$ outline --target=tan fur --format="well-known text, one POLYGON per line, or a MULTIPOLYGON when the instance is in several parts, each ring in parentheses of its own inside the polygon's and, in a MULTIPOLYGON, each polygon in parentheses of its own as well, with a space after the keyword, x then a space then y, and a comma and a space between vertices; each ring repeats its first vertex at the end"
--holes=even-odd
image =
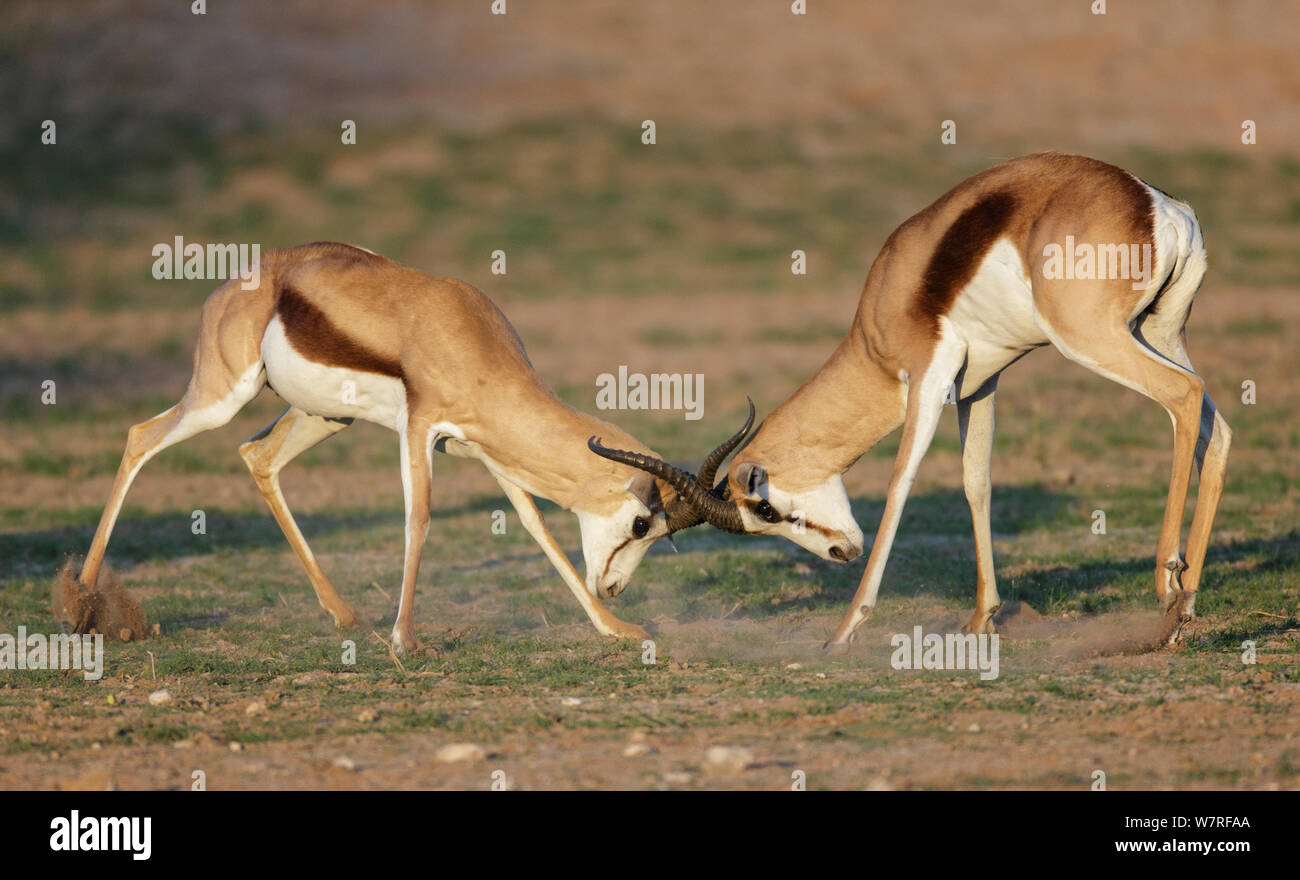
MULTIPOLYGON (((1182 348, 1182 328, 1200 277, 1178 275, 1195 254, 1180 252, 1177 266, 1163 265, 1146 290, 1133 290, 1128 280, 1059 280, 1044 277, 1044 247, 1073 235, 1077 241, 1155 245, 1154 202, 1146 187, 1125 171, 1086 157, 1044 153, 1011 160, 966 180, 900 226, 885 243, 871 268, 849 334, 819 372, 771 414, 729 469, 733 497, 744 497, 737 473, 754 464, 765 468, 770 482, 788 491, 808 489, 843 471, 897 426, 905 428, 881 527, 853 604, 831 641, 842 645, 870 610, 917 459, 928 446, 933 429, 920 414, 931 402, 918 400, 918 386, 936 358, 939 326, 995 240, 1012 242, 1031 281, 1033 306, 1066 356, 1146 394, 1167 408, 1175 422, 1174 460, 1167 509, 1157 549, 1156 592, 1164 606, 1181 605, 1176 568, 1166 564, 1177 557, 1181 521, 1192 467, 1201 471, 1201 493, 1189 539, 1183 592, 1196 590, 1222 483, 1231 433, 1212 405, 1182 348), (1150 318, 1152 333, 1135 338, 1150 318)), ((977 549, 978 599, 970 630, 988 632, 998 601, 993 579, 986 484, 992 432, 992 399, 997 375, 959 386, 963 442, 973 420, 980 447, 963 451, 977 549)), ((1028 339, 998 371, 1044 341, 1028 339)))
MULTIPOLYGON (((427 441, 434 426, 449 422, 465 435, 456 447, 480 457, 511 481, 572 510, 607 516, 628 500, 629 492, 645 500, 670 501, 676 493, 647 474, 589 453, 585 442, 593 434, 620 448, 653 454, 630 435, 559 400, 533 370, 518 335, 499 309, 473 286, 452 279, 432 277, 351 245, 320 242, 264 255, 259 288, 246 292, 236 280, 222 285, 205 301, 190 386, 180 404, 131 430, 122 464, 81 574, 81 583, 94 586, 116 517, 136 471, 159 450, 226 421, 268 380, 260 346, 273 318, 279 318, 289 345, 306 361, 400 379, 404 390, 406 418, 400 441, 409 454, 408 473, 414 501, 408 513, 406 561, 396 637, 408 647, 415 645, 411 611, 421 546, 428 527, 429 471, 427 441)), ((348 424, 292 408, 240 450, 265 499, 308 573, 321 602, 341 626, 355 622, 355 613, 333 588, 313 558, 280 493, 277 473, 290 459, 348 424)), ((589 609, 600 631, 641 637, 643 630, 589 609)))

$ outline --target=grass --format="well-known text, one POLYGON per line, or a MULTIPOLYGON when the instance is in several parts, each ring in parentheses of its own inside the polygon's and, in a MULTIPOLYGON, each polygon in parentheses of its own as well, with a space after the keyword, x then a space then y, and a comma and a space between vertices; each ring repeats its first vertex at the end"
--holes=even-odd
MULTIPOLYGON (((896 225, 984 163, 970 156, 954 160, 934 147, 908 153, 870 152, 872 123, 824 125, 804 139, 784 132, 679 128, 649 147, 612 123, 571 120, 472 134, 405 128, 374 132, 360 144, 342 149, 321 130, 290 135, 252 127, 220 139, 200 139, 184 124, 149 133, 147 149, 114 151, 19 150, 0 163, 0 185, 19 195, 29 210, 3 217, 0 258, 15 265, 0 280, 0 310, 85 304, 102 311, 196 303, 211 286, 204 282, 154 282, 149 275, 151 245, 179 233, 191 240, 258 242, 272 248, 320 238, 354 240, 397 258, 456 277, 485 279, 492 250, 505 249, 513 268, 511 285, 517 296, 555 298, 685 293, 704 275, 714 290, 773 292, 791 289, 790 251, 803 249, 820 284, 859 285, 868 258, 896 225), (77 199, 66 199, 64 185, 76 187, 77 199)), ((1293 284, 1300 280, 1300 253, 1282 245, 1293 223, 1295 200, 1285 198, 1293 172, 1287 161, 1199 149, 1168 153, 1136 148, 1105 156, 1195 205, 1223 281, 1239 286, 1293 284)))
MULTIPOLYGON (((1114 787, 1296 785, 1297 750, 1282 730, 1296 709, 1296 610, 1300 603, 1300 437, 1292 297, 1300 255, 1270 242, 1294 222, 1295 163, 1201 151, 1162 153, 1133 149, 1109 157, 1197 206, 1212 253, 1212 273, 1190 329, 1190 349, 1237 436, 1193 629, 1180 650, 1136 657, 1054 656, 1079 628, 1152 613, 1153 555, 1168 480, 1169 421, 1156 405, 1042 353, 1002 380, 994 458, 993 530, 1001 596, 1031 606, 1060 630, 1004 639, 1000 679, 892 670, 888 635, 965 618, 976 581, 954 413, 947 412, 907 507, 876 611, 850 655, 828 658, 817 650, 854 594, 863 565, 832 566, 777 540, 738 538, 703 529, 679 536, 680 555, 656 546, 615 608, 621 618, 653 625, 659 662, 644 665, 641 645, 599 639, 484 471, 473 463, 437 457, 434 517, 418 590, 417 621, 427 651, 395 665, 382 642, 393 620, 403 538, 396 444, 391 432, 361 424, 303 455, 285 474, 285 493, 323 566, 366 621, 356 632, 336 633, 233 450, 281 409, 268 392, 227 426, 166 451, 143 470, 108 554, 162 634, 143 643, 111 646, 101 683, 70 675, 6 671, 0 680, 0 785, 58 785, 110 760, 125 785, 174 787, 200 758, 228 786, 478 785, 486 770, 437 765, 431 750, 449 741, 481 741, 524 787, 788 786, 792 769, 808 769, 809 787, 1086 787, 1099 759, 1114 787), (701 755, 712 742, 751 747, 759 765, 738 777, 714 776, 701 755), (354 753, 367 770, 335 777, 332 753, 354 753), (622 752, 639 735, 656 749, 639 763, 622 752), (1258 382, 1259 403, 1240 402, 1245 378, 1258 382), (1244 641, 1257 643, 1260 664, 1241 664, 1244 641), (505 536, 489 529, 496 509, 509 511, 505 536), (1095 509, 1107 512, 1107 534, 1090 531, 1095 509), (192 533, 192 511, 205 511, 206 534, 192 533), (146 696, 161 687, 175 700, 155 707, 146 696), (344 664, 345 638, 355 643, 356 664, 344 664)), ((87 548, 130 426, 172 405, 184 386, 204 283, 150 280, 151 243, 174 236, 284 244, 320 238, 352 239, 421 267, 481 284, 515 321, 540 372, 569 403, 592 411, 593 376, 624 362, 636 370, 704 373, 709 403, 705 420, 686 424, 679 413, 605 413, 665 456, 690 463, 742 420, 747 393, 764 415, 816 369, 846 331, 870 257, 893 226, 977 167, 933 151, 874 154, 857 125, 826 126, 814 151, 795 133, 677 128, 650 149, 613 124, 563 121, 477 134, 394 128, 342 154, 322 137, 251 130, 192 148, 186 131, 162 132, 158 163, 134 156, 77 158, 69 170, 83 201, 61 206, 54 155, 0 164, 0 182, 40 209, 0 219, 0 480, 0 632, 50 627, 48 583, 67 555, 87 548), (789 274, 792 249, 808 251, 810 275, 789 274), (487 274, 494 249, 508 252, 507 276, 487 274), (41 404, 41 382, 57 380, 58 404, 41 404)), ((847 477, 855 516, 869 534, 880 518, 897 434, 875 447, 847 477)), ((577 522, 548 503, 541 505, 557 538, 581 566, 577 522)))
MULTIPOLYGON (((455 569, 455 588, 423 587, 420 611, 427 651, 395 667, 378 641, 363 632, 345 634, 358 644, 356 665, 343 664, 343 641, 311 600, 303 577, 259 511, 211 517, 209 536, 191 536, 164 519, 124 518, 114 554, 130 571, 149 618, 162 623, 162 638, 111 648, 104 685, 33 673, 0 684, 11 712, 45 699, 63 720, 58 728, 9 740, 6 754, 165 745, 200 741, 278 744, 365 735, 392 736, 430 731, 479 742, 506 734, 617 735, 631 730, 728 732, 797 724, 811 742, 870 749, 912 736, 956 743, 951 717, 979 712, 1065 724, 1079 706, 1105 701, 1104 716, 1128 720, 1207 688, 1222 690, 1250 681, 1251 671, 1226 659, 1246 637, 1262 641, 1262 654, 1295 657, 1284 630, 1258 614, 1284 619, 1297 605, 1297 533, 1216 547, 1200 609, 1212 623, 1172 659, 1178 671, 1153 693, 1151 672, 1099 665, 1061 677, 1040 663, 1033 641, 1006 645, 1004 677, 989 685, 958 675, 891 674, 866 658, 846 662, 802 656, 798 671, 781 668, 782 632, 837 613, 856 584, 856 572, 805 557, 768 542, 746 542, 709 533, 682 538, 683 556, 652 555, 642 573, 654 586, 629 592, 618 613, 633 620, 674 619, 716 629, 726 620, 750 622, 758 632, 713 635, 702 659, 675 661, 702 650, 690 624, 664 636, 665 661, 645 667, 638 646, 595 639, 523 534, 507 534, 490 554, 510 560, 511 578, 480 564, 483 502, 445 516, 448 540, 439 541, 424 578, 437 584, 455 569), (179 701, 160 710, 143 702, 154 671, 179 701), (402 698, 411 683, 436 681, 433 705, 402 698), (534 707, 542 694, 576 694, 582 708, 534 707), (247 718, 241 708, 269 690, 277 694, 265 717, 247 718), (357 721, 359 711, 378 706, 379 721, 357 721), (111 737, 87 737, 114 718, 111 737), (192 699, 215 704, 196 713, 192 699), (846 710, 867 718, 843 723, 846 710)), ((1002 492, 1018 515, 997 519, 1004 594, 1054 616, 1132 611, 1149 605, 1150 561, 1072 548, 1045 561, 1035 549, 1042 536, 1060 537, 1052 512, 1070 508, 1069 499, 1041 489, 1002 492)), ((918 495, 889 573, 889 595, 880 608, 887 629, 905 630, 917 615, 960 614, 969 604, 973 570, 952 491, 918 495)), ((397 576, 400 518, 357 510, 301 517, 305 533, 338 564, 338 554, 354 553, 363 573, 344 589, 380 631, 391 622, 391 603, 362 585, 369 576, 391 585, 397 576)), ((26 530, 3 535, 8 573, 0 629, 39 625, 46 613, 43 581, 17 579, 16 566, 46 572, 68 547, 85 546, 91 528, 80 514, 58 528, 56 541, 26 530)), ((1237 769, 1196 769, 1165 781, 1233 783, 1237 769)), ((1272 714, 1272 702, 1252 699, 1236 706, 1250 717, 1272 714)), ((881 499, 864 499, 857 511, 865 523, 878 511, 881 499)), ((1300 667, 1280 666, 1282 680, 1300 683, 1300 667)))

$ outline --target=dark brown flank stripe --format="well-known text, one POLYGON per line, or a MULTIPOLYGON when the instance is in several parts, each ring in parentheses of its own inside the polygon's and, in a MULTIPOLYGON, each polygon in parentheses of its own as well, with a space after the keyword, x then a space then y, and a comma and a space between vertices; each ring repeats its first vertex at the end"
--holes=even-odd
POLYGON ((1155 206, 1150 189, 1168 198, 1178 200, 1158 187, 1152 186, 1131 173, 1114 165, 1107 165, 1120 187, 1125 190, 1132 210, 1130 217, 1138 231, 1149 234, 1154 231, 1154 210, 1155 206))
POLYGON ((406 382, 400 362, 382 356, 345 334, 317 307, 291 286, 284 285, 277 288, 276 312, 282 323, 286 337, 296 352, 308 360, 321 364, 390 376, 406 382))
MULTIPOLYGON (((1155 219, 1155 201, 1145 185, 1132 175, 1117 168, 1115 169, 1128 196, 1131 207, 1130 221, 1134 231, 1134 242, 1140 245, 1150 244, 1152 252, 1152 263, 1151 268, 1154 273, 1156 260, 1155 219)), ((1159 189, 1157 191, 1169 198, 1173 198, 1159 189)))
POLYGON ((948 313, 959 291, 972 279, 985 255, 1008 224, 1016 206, 1016 199, 1010 192, 1002 191, 989 194, 962 213, 947 230, 936 247, 923 275, 917 299, 917 310, 929 321, 937 337, 939 328, 938 318, 948 313))

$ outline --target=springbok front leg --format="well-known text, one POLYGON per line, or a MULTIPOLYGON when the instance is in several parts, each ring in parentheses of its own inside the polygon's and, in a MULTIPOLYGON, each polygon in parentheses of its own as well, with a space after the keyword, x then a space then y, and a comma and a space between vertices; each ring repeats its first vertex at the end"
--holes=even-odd
POLYGON ((600 633, 604 635, 636 639, 649 638, 648 633, 643 628, 620 620, 588 591, 581 577, 547 528, 531 496, 525 491, 501 476, 494 473, 495 478, 516 510, 524 527, 542 549, 600 633))
POLYGON ((430 518, 432 435, 427 425, 411 420, 399 433, 399 454, 405 501, 405 549, 402 588, 398 612, 392 633, 393 653, 400 655, 419 650, 420 646, 415 634, 413 622, 413 607, 416 582, 424 543, 428 535, 430 518))
POLYGON ((972 518, 977 570, 977 600, 973 616, 964 628, 964 633, 991 634, 997 631, 992 619, 1000 604, 995 577, 990 525, 991 463, 994 429, 994 402, 998 378, 996 374, 972 395, 958 402, 958 418, 963 454, 963 483, 972 518))
POLYGON ((847 645, 853 632, 870 613, 874 606, 882 577, 907 497, 913 484, 921 461, 928 449, 938 425, 948 390, 964 363, 966 346, 952 337, 941 337, 928 368, 916 381, 910 379, 902 438, 889 485, 885 509, 876 533, 867 565, 849 610, 825 647, 834 648, 847 645))
POLYGON ((291 406, 270 425, 239 447, 239 453, 246 464, 262 496, 309 577, 321 606, 332 615, 337 626, 344 628, 355 626, 358 618, 353 608, 337 592, 320 567, 286 503, 280 486, 279 475, 282 468, 303 452, 350 425, 352 419, 332 419, 312 415, 291 406))

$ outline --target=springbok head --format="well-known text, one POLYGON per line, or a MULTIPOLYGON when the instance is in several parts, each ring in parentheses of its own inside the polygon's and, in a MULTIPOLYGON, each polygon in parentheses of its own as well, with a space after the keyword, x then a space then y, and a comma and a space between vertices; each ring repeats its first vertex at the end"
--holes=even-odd
POLYGON ((596 453, 640 469, 669 484, 677 493, 675 513, 670 519, 670 532, 705 522, 730 533, 780 535, 827 560, 844 563, 861 555, 864 537, 853 516, 841 474, 821 475, 810 480, 789 463, 793 456, 784 448, 781 455, 764 453, 769 443, 763 425, 732 462, 726 478, 713 487, 716 469, 747 432, 755 412, 750 401, 750 417, 744 430, 713 451, 697 476, 653 456, 607 449, 597 443, 588 443, 596 453))
POLYGON ((674 468, 653 455, 604 447, 599 437, 593 436, 587 441, 589 449, 598 455, 644 472, 629 479, 618 504, 603 514, 579 511, 584 558, 587 562, 587 589, 597 598, 613 597, 622 592, 650 545, 658 539, 707 521, 698 511, 703 499, 712 498, 713 484, 720 466, 747 435, 753 424, 755 411, 751 400, 747 420, 740 430, 716 447, 703 462, 698 475, 674 468), (660 492, 659 480, 667 484, 674 492, 660 492))

